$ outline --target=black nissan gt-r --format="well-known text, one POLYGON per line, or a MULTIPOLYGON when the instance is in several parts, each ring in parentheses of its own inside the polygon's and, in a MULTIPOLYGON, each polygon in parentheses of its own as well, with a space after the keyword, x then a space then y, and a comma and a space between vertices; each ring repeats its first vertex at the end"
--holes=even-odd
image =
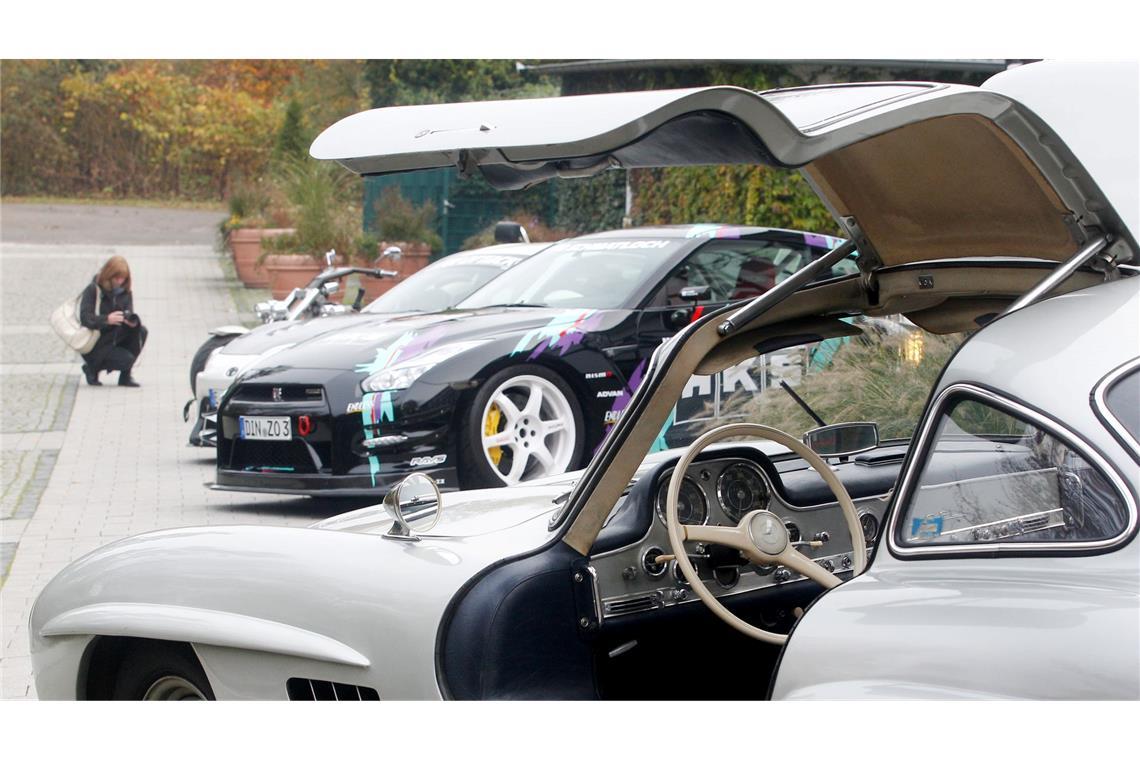
MULTIPOLYGON (((842 242, 837 238, 791 230, 713 225, 692 225, 612 231, 562 241, 520 263, 447 311, 393 319, 381 325, 364 323, 314 337, 250 367, 230 387, 220 404, 216 489, 293 494, 359 496, 379 494, 414 470, 426 472, 444 489, 492 486, 537 479, 578 468, 588 460, 639 386, 649 357, 659 344, 705 311, 734 300, 752 298, 842 242)), ((765 381, 747 361, 690 390, 672 428, 661 431, 661 447, 686 426, 734 389, 758 390, 765 381)), ((822 274, 821 279, 856 273, 855 261, 847 259, 822 274)))

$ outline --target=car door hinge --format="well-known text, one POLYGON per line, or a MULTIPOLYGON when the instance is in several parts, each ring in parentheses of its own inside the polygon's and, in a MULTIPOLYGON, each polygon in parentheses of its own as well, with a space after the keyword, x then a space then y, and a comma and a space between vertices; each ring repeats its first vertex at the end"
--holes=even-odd
POLYGON ((600 628, 601 616, 596 587, 596 571, 591 567, 586 559, 573 561, 570 569, 572 589, 575 607, 575 623, 579 636, 587 638, 594 638, 600 628))

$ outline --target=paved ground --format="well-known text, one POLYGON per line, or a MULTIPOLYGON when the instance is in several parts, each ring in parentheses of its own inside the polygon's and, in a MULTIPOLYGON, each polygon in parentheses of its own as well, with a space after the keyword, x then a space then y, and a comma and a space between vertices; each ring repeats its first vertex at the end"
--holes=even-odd
POLYGON ((188 525, 255 523, 304 525, 344 510, 344 504, 211 492, 202 485, 214 478, 212 451, 189 447, 181 410, 190 393, 187 378, 190 359, 211 326, 241 321, 235 302, 250 302, 227 278, 228 263, 214 249, 214 233, 221 214, 198 211, 89 206, 4 204, 0 208, 0 492, 0 698, 34 699, 26 625, 31 606, 40 589, 67 563, 112 540, 146 531, 188 525), (138 389, 117 388, 113 383, 94 388, 83 384, 78 360, 47 327, 49 312, 67 297, 77 295, 108 256, 125 255, 132 269, 136 309, 150 330, 148 344, 133 374, 143 386, 138 389))

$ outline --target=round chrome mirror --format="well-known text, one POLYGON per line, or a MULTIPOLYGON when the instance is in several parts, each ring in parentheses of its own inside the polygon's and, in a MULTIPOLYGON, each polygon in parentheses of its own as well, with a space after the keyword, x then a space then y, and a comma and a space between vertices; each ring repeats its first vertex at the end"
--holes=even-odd
POLYGON ((384 500, 384 506, 396 521, 387 535, 391 537, 412 540, 419 540, 413 533, 413 529, 421 533, 432 530, 438 520, 441 502, 441 496, 438 486, 433 479, 422 473, 414 473, 408 476, 387 494, 384 500))

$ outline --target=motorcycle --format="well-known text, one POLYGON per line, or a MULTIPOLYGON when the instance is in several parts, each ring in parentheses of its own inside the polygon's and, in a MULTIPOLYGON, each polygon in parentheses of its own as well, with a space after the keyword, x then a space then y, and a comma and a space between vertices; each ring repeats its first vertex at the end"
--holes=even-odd
MULTIPOLYGON (((398 271, 376 268, 348 267, 335 267, 336 251, 331 249, 325 255, 326 267, 303 288, 295 288, 283 299, 262 301, 255 305, 254 312, 263 325, 280 322, 290 322, 360 311, 365 293, 363 287, 358 291, 354 303, 350 306, 331 302, 331 296, 340 289, 340 280, 353 274, 375 278, 398 277, 398 271)), ((210 330, 210 336, 196 351, 191 362, 189 375, 192 397, 183 407, 183 420, 189 422, 192 407, 198 403, 198 417, 189 435, 189 444, 197 446, 214 446, 217 399, 210 397, 198 398, 197 379, 213 353, 239 337, 249 333, 252 329, 239 325, 226 325, 210 330)), ((390 246, 384 250, 379 260, 398 261, 403 253, 397 246, 390 246)))

